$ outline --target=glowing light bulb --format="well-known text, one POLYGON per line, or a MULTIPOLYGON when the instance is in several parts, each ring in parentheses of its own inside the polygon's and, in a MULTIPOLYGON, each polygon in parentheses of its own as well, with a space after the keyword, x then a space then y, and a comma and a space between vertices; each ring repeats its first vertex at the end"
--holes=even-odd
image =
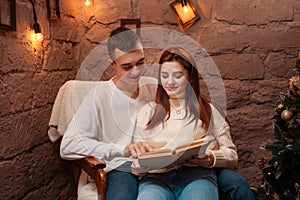
POLYGON ((43 40, 43 34, 41 33, 36 33, 35 36, 35 41, 39 42, 43 40))
POLYGON ((43 39, 43 34, 41 33, 35 33, 34 29, 33 31, 32 29, 30 33, 30 38, 31 42, 35 42, 33 43, 37 42, 41 42, 43 39))
POLYGON ((187 6, 183 6, 183 10, 186 14, 189 10, 187 6))
POLYGON ((91 1, 89 0, 85 0, 85 4, 86 6, 90 6, 91 5, 91 1))

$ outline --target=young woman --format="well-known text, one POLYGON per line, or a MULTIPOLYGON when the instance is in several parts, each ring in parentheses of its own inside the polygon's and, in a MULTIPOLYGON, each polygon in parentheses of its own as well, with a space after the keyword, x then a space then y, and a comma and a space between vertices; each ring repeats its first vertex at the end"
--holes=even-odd
POLYGON ((169 148, 173 148, 181 144, 189 143, 206 135, 213 138, 204 157, 198 158, 196 154, 190 160, 183 164, 178 165, 173 163, 161 169, 149 171, 144 174, 140 173, 147 171, 147 166, 140 166, 136 159, 133 163, 132 169, 134 173, 142 175, 140 183, 138 199, 149 200, 154 200, 164 199, 213 200, 218 199, 217 179, 214 167, 235 167, 238 159, 236 148, 232 141, 230 134, 230 127, 226 120, 225 116, 206 98, 200 93, 199 79, 199 75, 196 64, 192 56, 185 50, 181 48, 170 48, 161 55, 159 62, 160 66, 159 69, 158 86, 155 101, 145 105, 138 114, 134 142, 142 142, 151 145, 154 150, 169 148))

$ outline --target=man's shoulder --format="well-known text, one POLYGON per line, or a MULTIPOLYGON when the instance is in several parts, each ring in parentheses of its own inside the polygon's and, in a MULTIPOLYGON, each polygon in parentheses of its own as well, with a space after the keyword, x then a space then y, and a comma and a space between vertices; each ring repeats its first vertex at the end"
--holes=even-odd
POLYGON ((107 95, 111 89, 109 88, 111 88, 110 84, 111 84, 109 80, 107 81, 98 81, 96 85, 97 86, 93 88, 89 91, 89 95, 95 99, 93 100, 97 99, 95 98, 94 97, 95 97, 99 97, 101 100, 102 96, 107 96, 107 95))
POLYGON ((113 81, 109 80, 105 80, 107 81, 99 81, 96 88, 97 90, 101 90, 110 88, 111 82, 113 81))

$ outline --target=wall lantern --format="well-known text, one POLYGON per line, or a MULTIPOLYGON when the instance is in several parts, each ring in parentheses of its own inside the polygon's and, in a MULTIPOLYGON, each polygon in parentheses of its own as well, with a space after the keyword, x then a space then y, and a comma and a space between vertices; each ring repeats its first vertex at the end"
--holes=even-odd
POLYGON ((200 19, 200 16, 196 9, 194 5, 191 1, 187 0, 176 0, 170 3, 170 4, 179 22, 180 27, 184 30, 185 30, 191 26, 195 23, 200 19))
POLYGON ((43 35, 41 31, 41 27, 39 23, 37 21, 37 17, 34 4, 34 0, 30 0, 31 4, 32 4, 34 19, 33 30, 31 34, 31 37, 32 41, 37 42, 39 42, 43 40, 43 35))

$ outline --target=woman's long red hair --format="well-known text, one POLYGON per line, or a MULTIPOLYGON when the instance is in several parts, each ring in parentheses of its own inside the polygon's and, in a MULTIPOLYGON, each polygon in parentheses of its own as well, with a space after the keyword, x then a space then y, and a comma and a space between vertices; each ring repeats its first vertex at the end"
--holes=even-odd
POLYGON ((207 130, 209 126, 212 113, 210 102, 206 97, 201 94, 200 90, 199 75, 196 64, 193 58, 187 51, 182 48, 171 48, 164 51, 161 56, 159 62, 159 67, 158 84, 155 101, 156 105, 154 113, 149 121, 147 125, 146 130, 150 130, 152 129, 169 118, 170 114, 170 107, 169 96, 163 88, 161 82, 161 68, 163 63, 168 62, 176 61, 182 65, 188 72, 188 79, 189 83, 186 90, 185 100, 186 102, 186 108, 191 115, 192 115, 194 119, 200 119, 202 122, 202 127, 207 130))

